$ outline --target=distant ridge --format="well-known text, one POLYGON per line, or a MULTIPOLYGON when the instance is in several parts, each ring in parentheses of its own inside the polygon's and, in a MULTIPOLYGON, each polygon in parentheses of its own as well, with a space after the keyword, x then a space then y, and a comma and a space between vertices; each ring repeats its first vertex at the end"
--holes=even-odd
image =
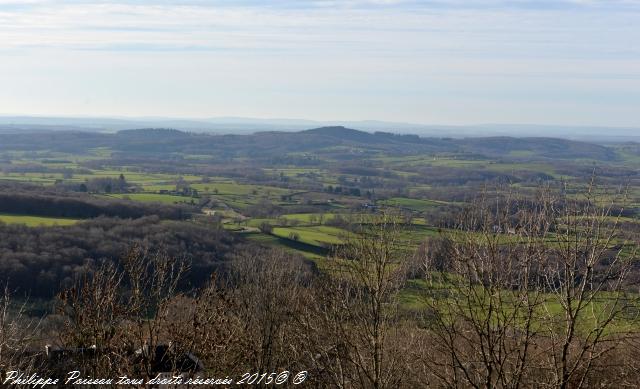
POLYGON ((462 153, 474 158, 481 157, 519 159, 573 159, 580 158, 605 161, 614 160, 617 154, 611 148, 592 143, 555 138, 526 138, 504 137, 466 138, 420 137, 416 135, 403 135, 380 132, 373 133, 339 126, 332 126, 294 132, 273 131, 242 135, 221 135, 186 132, 174 129, 162 129, 147 128, 121 131, 115 134, 105 133, 68 131, 21 133, 0 136, 0 150, 24 150, 41 149, 54 150, 83 149, 99 147, 108 147, 120 152, 181 153, 222 156, 226 158, 241 157, 278 159, 291 153, 305 153, 330 156, 335 159, 349 159, 354 155, 375 154, 383 152, 395 155, 418 155, 448 153, 462 153))
POLYGON ((368 132, 353 129, 342 126, 331 126, 329 127, 323 127, 306 130, 300 132, 297 134, 307 134, 318 135, 337 138, 344 140, 361 141, 365 142, 369 142, 373 141, 374 135, 368 132))
POLYGON ((176 129, 164 128, 145 128, 143 129, 139 129, 121 130, 117 132, 117 136, 142 137, 188 137, 190 133, 176 129))
POLYGON ((39 130, 59 131, 71 128, 96 132, 116 132, 121 130, 141 128, 173 128, 190 132, 225 134, 247 134, 261 132, 285 131, 290 132, 329 127, 357 128, 371 132, 388 132, 398 134, 414 134, 431 137, 448 137, 455 138, 500 136, 523 137, 552 137, 603 142, 628 141, 640 141, 640 128, 623 128, 617 127, 515 124, 442 125, 431 125, 369 120, 357 121, 323 121, 288 119, 264 119, 233 117, 226 117, 195 119, 185 119, 154 117, 126 118, 92 117, 4 116, 0 116, 0 133, 7 133, 13 131, 30 131, 39 130))

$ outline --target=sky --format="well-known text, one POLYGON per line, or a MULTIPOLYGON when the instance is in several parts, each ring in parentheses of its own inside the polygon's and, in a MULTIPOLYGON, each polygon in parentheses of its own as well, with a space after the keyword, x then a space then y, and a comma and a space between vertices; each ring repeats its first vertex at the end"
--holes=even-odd
POLYGON ((378 120, 433 124, 522 123, 640 127, 640 0, 283 0, 265 1, 245 0, 117 1, 77 0, 0 0, 0 115, 159 117, 205 118, 226 116, 328 120, 378 120))

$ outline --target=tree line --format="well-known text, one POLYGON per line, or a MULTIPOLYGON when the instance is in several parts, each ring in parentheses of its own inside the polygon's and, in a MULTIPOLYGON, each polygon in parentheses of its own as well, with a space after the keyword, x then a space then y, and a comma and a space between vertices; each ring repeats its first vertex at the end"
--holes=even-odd
POLYGON ((184 205, 152 204, 128 201, 106 197, 102 198, 80 193, 72 193, 58 188, 50 189, 35 186, 3 185, 0 189, 0 212, 25 215, 77 218, 83 219, 104 216, 126 218, 138 218, 146 216, 157 215, 164 219, 180 220, 189 217, 192 209, 184 205))

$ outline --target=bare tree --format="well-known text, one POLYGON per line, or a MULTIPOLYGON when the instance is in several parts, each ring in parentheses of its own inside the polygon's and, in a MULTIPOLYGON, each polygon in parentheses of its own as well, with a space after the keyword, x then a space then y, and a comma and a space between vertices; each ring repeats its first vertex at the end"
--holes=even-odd
POLYGON ((93 358, 82 357, 83 368, 90 369, 92 373, 107 372, 111 373, 132 367, 132 358, 136 349, 141 351, 136 360, 137 373, 152 377, 152 364, 156 347, 171 340, 166 337, 166 326, 171 321, 170 312, 171 302, 179 295, 178 286, 187 268, 186 262, 171 258, 162 251, 151 252, 139 246, 134 246, 120 261, 120 266, 110 262, 105 263, 91 273, 84 276, 72 287, 62 292, 59 297, 59 312, 64 320, 64 327, 61 333, 61 343, 64 347, 82 350, 87 349, 94 349, 93 358))
POLYGON ((559 388, 579 388, 591 385, 597 361, 622 344, 625 337, 620 333, 619 322, 628 308, 636 308, 636 298, 625 289, 625 279, 633 263, 637 258, 637 241, 632 244, 621 237, 619 226, 623 207, 612 213, 615 205, 626 202, 626 191, 609 193, 601 188, 593 180, 578 198, 565 195, 561 198, 563 206, 557 216, 553 255, 548 258, 544 271, 547 289, 550 294, 545 303, 542 320, 546 325, 546 334, 549 340, 548 361, 553 373, 548 385, 559 388))
MULTIPOLYGON (((40 321, 29 318, 25 312, 25 304, 17 305, 12 302, 11 295, 8 287, 6 285, 0 298, 0 372, 6 372, 10 370, 27 370, 37 364, 36 355, 32 354, 28 352, 29 348, 37 338, 40 321)), ((4 377, 0 375, 0 382, 4 381, 4 377)))
POLYGON ((171 319, 171 303, 179 293, 179 284, 188 268, 188 263, 183 260, 169 257, 165 251, 150 252, 141 246, 134 246, 132 250, 121 260, 127 282, 129 296, 127 300, 127 304, 130 310, 136 314, 130 318, 134 323, 128 332, 129 336, 127 340, 129 348, 141 347, 143 372, 149 377, 153 376, 152 371, 152 363, 155 357, 154 353, 158 346, 168 341, 165 337, 165 327, 171 319))
POLYGON ((533 198, 503 194, 481 198, 464 214, 454 231, 445 231, 449 263, 444 271, 437 271, 433 250, 424 252, 423 261, 431 272, 427 273, 425 302, 429 309, 424 319, 435 349, 424 353, 430 367, 428 378, 448 387, 497 387, 548 386, 557 388, 582 387, 592 383, 598 368, 597 361, 621 343, 624 338, 616 333, 616 322, 633 302, 624 289, 624 280, 636 252, 617 238, 617 215, 611 215, 611 207, 601 206, 595 196, 596 189, 593 183, 585 191, 586 199, 577 199, 543 189, 533 198))
POLYGON ((72 287, 63 291, 59 296, 58 312, 64 318, 63 327, 60 332, 60 342, 62 346, 77 349, 99 349, 100 353, 93 354, 91 359, 83 359, 84 368, 89 369, 93 374, 110 372, 118 372, 129 364, 123 363, 125 356, 123 345, 123 337, 122 326, 125 319, 135 314, 122 295, 123 280, 124 276, 112 262, 106 262, 99 267, 91 274, 86 274, 72 287))
POLYGON ((300 360, 302 352, 298 338, 300 334, 296 320, 305 302, 306 288, 310 280, 311 274, 309 270, 301 260, 288 254, 281 250, 258 249, 245 251, 239 254, 233 263, 230 284, 232 296, 237 305, 235 312, 246 325, 245 338, 247 342, 245 350, 246 366, 259 374, 275 372, 280 369, 291 370, 300 360))
POLYGON ((176 351, 180 353, 192 353, 202 360, 207 368, 208 373, 214 376, 227 376, 240 375, 247 371, 247 351, 252 345, 253 339, 248 336, 248 323, 238 312, 239 305, 230 289, 223 280, 214 274, 210 282, 192 296, 181 295, 172 300, 170 308, 170 319, 166 324, 166 332, 167 338, 172 340, 176 351))
POLYGON ((303 326, 310 335, 306 341, 310 348, 309 359, 326 382, 340 388, 379 388, 396 387, 401 384, 403 377, 401 373, 403 354, 400 345, 398 333, 400 327, 397 322, 398 294, 404 282, 405 253, 400 240, 400 219, 395 215, 385 215, 363 221, 359 233, 348 236, 345 244, 339 247, 329 266, 331 275, 320 279, 316 287, 315 314, 307 318, 303 326))
POLYGON ((544 299, 540 286, 539 266, 548 253, 547 245, 541 243, 550 230, 549 204, 546 192, 541 192, 535 202, 517 202, 510 197, 493 199, 485 196, 474 203, 472 209, 461 218, 456 229, 444 233, 443 245, 430 245, 423 255, 424 268, 431 271, 426 273, 428 294, 424 301, 429 310, 425 319, 431 328, 435 349, 424 353, 433 379, 441 385, 449 387, 494 387, 517 388, 523 385, 534 349, 534 339, 538 332, 536 317, 544 299), (442 256, 450 262, 443 269, 442 256), (514 209, 519 209, 516 218, 510 211, 514 209))

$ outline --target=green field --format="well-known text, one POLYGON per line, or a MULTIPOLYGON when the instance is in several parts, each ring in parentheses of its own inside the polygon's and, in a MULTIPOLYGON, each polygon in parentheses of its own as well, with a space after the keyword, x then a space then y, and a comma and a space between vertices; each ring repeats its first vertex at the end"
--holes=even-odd
POLYGON ((326 256, 319 250, 309 247, 305 244, 300 242, 294 242, 287 238, 280 238, 276 236, 264 234, 256 232, 257 233, 247 233, 243 235, 251 241, 270 246, 280 248, 292 254, 302 255, 304 257, 312 260, 317 263, 322 263, 326 256))
POLYGON ((81 220, 76 219, 64 218, 44 217, 32 216, 20 215, 4 214, 0 214, 0 222, 8 224, 22 224, 30 227, 43 226, 52 226, 57 225, 62 226, 75 224, 81 220))
MULTIPOLYGON (((436 305, 443 312, 447 312, 455 303, 451 300, 455 297, 456 291, 451 284, 447 284, 437 281, 432 283, 422 279, 413 279, 408 281, 398 297, 401 308, 411 311, 420 311, 436 305), (435 300, 433 296, 438 296, 435 300)), ((596 312, 602 312, 606 309, 611 309, 611 302, 615 300, 614 292, 606 292, 602 291, 597 294, 589 304, 585 307, 578 325, 578 331, 592 329, 595 319, 602 320, 602 314, 592 314, 596 312)), ((543 293, 539 297, 541 304, 538 308, 537 321, 534 325, 544 329, 551 319, 557 323, 562 323, 564 319, 564 310, 557 295, 543 293)), ((607 330, 609 334, 619 332, 633 331, 637 327, 637 318, 633 315, 619 315, 607 330)), ((639 309, 637 294, 626 294, 619 296, 628 306, 633 313, 639 309)), ((512 291, 504 290, 501 293, 501 299, 507 309, 518 304, 509 302, 515 297, 512 291)), ((478 287, 474 299, 488 292, 478 287)), ((477 302, 482 300, 478 299, 473 301, 477 302)), ((463 302, 462 307, 466 307, 463 302)))
POLYGON ((320 247, 324 247, 331 245, 343 243, 343 237, 349 235, 347 231, 335 227, 323 226, 315 226, 313 227, 279 227, 273 228, 273 235, 284 238, 291 239, 295 233, 298 237, 298 241, 311 245, 320 247))
POLYGON ((122 199, 129 199, 135 201, 148 202, 152 202, 170 204, 175 204, 184 203, 191 204, 193 200, 196 204, 198 200, 187 196, 180 196, 165 194, 143 193, 132 193, 130 194, 113 194, 106 196, 122 199))
POLYGON ((380 202, 381 204, 389 206, 399 207, 421 212, 434 207, 444 205, 448 203, 441 201, 430 200, 424 199, 414 199, 408 198, 394 197, 380 202))
POLYGON ((357 217, 359 216, 352 214, 343 214, 333 213, 312 213, 290 214, 283 215, 282 218, 290 221, 295 220, 300 223, 305 224, 323 224, 330 221, 336 217, 340 217, 349 220, 358 220, 357 217))

